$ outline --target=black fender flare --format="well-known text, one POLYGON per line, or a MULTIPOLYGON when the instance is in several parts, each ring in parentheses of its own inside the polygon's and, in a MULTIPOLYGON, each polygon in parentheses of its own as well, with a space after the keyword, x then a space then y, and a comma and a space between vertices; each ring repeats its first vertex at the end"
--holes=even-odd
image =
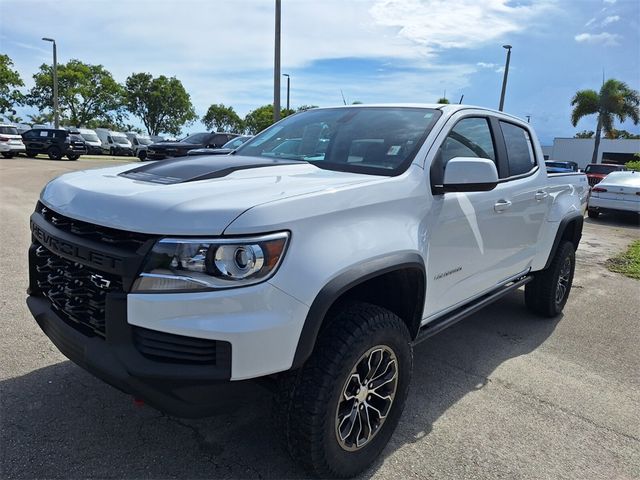
POLYGON ((576 212, 562 219, 557 229, 553 244, 547 260, 543 269, 549 268, 560 244, 561 240, 565 237, 565 233, 570 224, 577 222, 576 228, 574 229, 572 238, 568 239, 574 244, 577 250, 582 234, 582 231, 584 222, 584 218, 582 214, 576 212))
POLYGON ((422 293, 422 299, 419 303, 419 313, 421 317, 426 291, 426 269, 422 256, 413 252, 401 252, 375 258, 361 263, 336 276, 325 285, 316 296, 309 309, 299 338, 291 369, 295 369, 301 367, 309 357, 313 351, 319 331, 327 313, 336 300, 346 292, 360 284, 376 277, 395 271, 410 268, 417 268, 421 270, 424 277, 425 287, 422 293))

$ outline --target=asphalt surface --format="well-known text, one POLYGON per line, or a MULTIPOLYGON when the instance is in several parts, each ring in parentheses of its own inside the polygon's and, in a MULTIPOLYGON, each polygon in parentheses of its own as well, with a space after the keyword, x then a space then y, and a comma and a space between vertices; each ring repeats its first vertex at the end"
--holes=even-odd
MULTIPOLYGON (((603 216, 597 220, 586 219, 572 293, 562 318, 544 322, 525 311, 520 290, 417 347, 413 385, 401 423, 384 454, 362 478, 419 478, 450 479, 474 478, 623 479, 640 478, 640 282, 609 272, 602 263, 640 237, 637 217, 603 216)), ((136 407, 130 398, 101 382, 64 358, 37 327, 24 304, 27 278, 28 219, 42 187, 51 178, 66 171, 116 163, 100 160, 65 162, 19 158, 0 161, 0 243, 2 263, 0 278, 0 478, 305 478, 305 474, 288 457, 279 444, 269 398, 254 398, 231 414, 200 420, 184 420, 168 417, 148 407, 136 407)))

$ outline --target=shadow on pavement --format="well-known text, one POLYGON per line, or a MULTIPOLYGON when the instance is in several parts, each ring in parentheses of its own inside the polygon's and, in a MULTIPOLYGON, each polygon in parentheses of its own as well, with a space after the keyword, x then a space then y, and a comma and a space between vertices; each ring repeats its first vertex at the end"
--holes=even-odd
MULTIPOLYGON (((94 378, 70 362, 66 361, 0 383, 3 478, 304 478, 304 473, 291 461, 278 441, 277 426, 271 420, 271 399, 257 398, 229 415, 199 420, 185 420, 168 417, 148 407, 135 407, 130 398, 94 378)), ((392 452, 408 443, 416 442, 429 433, 434 422, 467 393, 483 388, 492 372, 506 360, 532 352, 551 335, 559 319, 547 321, 534 317, 524 309, 522 291, 517 291, 472 317, 416 347, 413 384, 402 420, 392 440, 379 461, 365 474, 365 478, 373 475, 392 452)))

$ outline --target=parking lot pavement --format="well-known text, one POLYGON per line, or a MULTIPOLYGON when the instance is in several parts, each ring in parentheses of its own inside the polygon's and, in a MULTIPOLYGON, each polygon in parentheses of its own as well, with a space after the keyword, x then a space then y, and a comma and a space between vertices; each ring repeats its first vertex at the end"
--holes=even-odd
MULTIPOLYGON (((380 461, 365 474, 364 478, 425 478, 446 479, 477 478, 640 478, 640 282, 607 271, 602 263, 640 237, 637 217, 603 217, 586 221, 572 293, 562 318, 547 322, 534 317, 525 310, 520 290, 416 348, 413 385, 402 421, 380 461)), ((130 398, 101 382, 65 359, 39 330, 24 304, 27 279, 28 218, 44 183, 60 172, 117 163, 92 160, 61 162, 21 159, 0 161, 0 243, 3 261, 0 279, 0 393, 1 477, 6 478, 293 478, 305 477, 278 445, 269 399, 254 398, 231 414, 202 420, 182 420, 163 415, 147 407, 135 407, 130 398)))

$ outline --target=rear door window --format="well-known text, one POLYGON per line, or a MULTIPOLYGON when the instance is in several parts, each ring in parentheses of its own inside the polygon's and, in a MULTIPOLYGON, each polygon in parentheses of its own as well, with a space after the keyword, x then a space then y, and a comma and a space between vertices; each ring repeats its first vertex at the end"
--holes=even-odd
POLYGON ((503 121, 499 121, 506 146, 510 176, 515 176, 525 174, 531 171, 537 165, 536 162, 531 139, 528 131, 522 127, 503 121))

